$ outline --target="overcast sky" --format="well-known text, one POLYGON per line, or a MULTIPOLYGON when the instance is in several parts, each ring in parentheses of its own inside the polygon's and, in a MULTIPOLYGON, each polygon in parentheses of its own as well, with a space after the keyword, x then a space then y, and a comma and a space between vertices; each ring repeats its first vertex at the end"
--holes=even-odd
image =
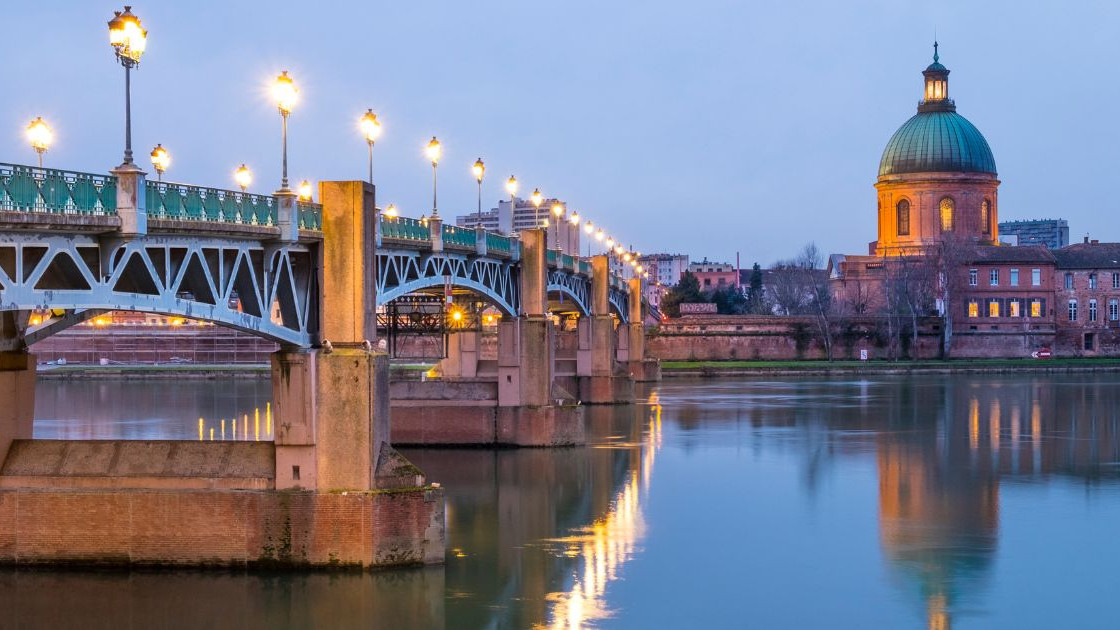
MULTIPOLYGON (((287 68, 301 89, 301 100, 290 121, 292 179, 364 179, 367 153, 355 121, 370 106, 382 118, 384 132, 374 151, 379 206, 393 202, 409 217, 430 211, 430 168, 421 150, 434 133, 446 148, 440 170, 440 213, 448 217, 474 210, 476 192, 469 166, 480 155, 488 166, 483 205, 494 205, 509 174, 516 174, 527 194, 533 187, 568 200, 570 205, 642 252, 668 251, 721 260, 770 263, 814 239, 824 252, 864 253, 876 233, 874 182, 882 149, 895 129, 914 113, 936 29, 958 111, 978 126, 994 150, 1000 177, 1000 220, 1062 216, 1070 221, 1071 236, 1120 240, 1116 193, 1120 136, 1115 112, 1120 105, 1120 2, 925 1, 641 2, 228 2, 140 3, 133 8, 149 31, 149 47, 133 82, 134 144, 140 163, 158 141, 173 153, 169 180, 232 188, 232 170, 244 161, 255 170, 257 192, 269 192, 279 185, 281 123, 266 89, 273 76, 287 68)), ((123 144, 123 72, 113 61, 105 27, 115 5, 87 1, 6 3, 0 49, 5 68, 0 100, 0 162, 34 163, 22 132, 30 119, 42 114, 55 127, 56 141, 45 161, 60 168, 104 172, 118 163, 123 144)))

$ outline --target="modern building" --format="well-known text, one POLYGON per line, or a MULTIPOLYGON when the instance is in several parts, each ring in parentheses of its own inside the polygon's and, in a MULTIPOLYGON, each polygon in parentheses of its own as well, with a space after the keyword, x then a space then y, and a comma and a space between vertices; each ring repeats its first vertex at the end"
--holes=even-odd
POLYGON ((998 227, 1000 239, 1004 244, 1015 245, 1042 245, 1050 249, 1057 249, 1069 245, 1069 231, 1068 222, 1063 219, 1039 219, 1037 220, 1021 220, 1001 222, 998 227))
POLYGON ((728 263, 711 262, 705 257, 703 261, 690 263, 687 269, 698 278, 701 290, 708 291, 727 286, 738 286, 738 275, 735 265, 728 263))
POLYGON ((667 287, 676 286, 684 272, 689 269, 689 256, 682 254, 672 254, 660 253, 658 254, 645 254, 638 258, 639 264, 643 265, 649 273, 651 281, 667 287))
MULTIPOLYGON (((515 197, 513 201, 507 200, 499 201, 498 206, 481 212, 481 225, 487 230, 511 235, 527 229, 542 227, 548 228, 547 236, 550 248, 559 249, 565 253, 586 255, 586 251, 580 253, 581 229, 566 220, 567 214, 557 222, 551 214, 552 207, 557 204, 566 207, 564 202, 554 198, 544 199, 539 207, 530 200, 515 197)), ((480 223, 478 212, 469 214, 456 216, 455 224, 459 227, 474 228, 480 223)))

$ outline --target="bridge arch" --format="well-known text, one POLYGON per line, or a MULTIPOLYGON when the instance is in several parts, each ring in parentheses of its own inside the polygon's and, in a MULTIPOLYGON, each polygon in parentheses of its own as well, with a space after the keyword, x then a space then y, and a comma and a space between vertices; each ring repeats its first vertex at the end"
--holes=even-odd
POLYGON ((494 305, 504 316, 515 317, 519 314, 520 296, 518 271, 515 265, 507 261, 489 258, 479 258, 453 253, 426 253, 408 250, 385 250, 378 253, 377 303, 383 305, 412 293, 448 286, 468 290, 494 305))

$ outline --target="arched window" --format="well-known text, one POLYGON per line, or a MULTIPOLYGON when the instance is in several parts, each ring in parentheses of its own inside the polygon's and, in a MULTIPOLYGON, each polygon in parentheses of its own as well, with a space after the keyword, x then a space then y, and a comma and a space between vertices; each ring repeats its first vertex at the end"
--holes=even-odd
POLYGON ((897 234, 900 236, 906 236, 910 234, 910 201, 903 199, 896 204, 896 216, 897 234))
POLYGON ((948 232, 954 230, 954 213, 955 205, 953 199, 949 197, 945 197, 940 202, 939 207, 941 231, 948 232))
POLYGON ((991 226, 991 208, 990 201, 987 199, 982 200, 980 220, 983 235, 989 235, 992 233, 991 226))

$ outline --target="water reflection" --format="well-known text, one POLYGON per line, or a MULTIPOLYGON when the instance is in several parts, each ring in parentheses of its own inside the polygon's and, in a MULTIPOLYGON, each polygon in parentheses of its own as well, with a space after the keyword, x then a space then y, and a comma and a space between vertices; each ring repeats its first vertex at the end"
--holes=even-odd
MULTIPOLYGON (((717 626, 810 627, 845 625, 852 627, 1081 627, 1110 625, 1109 598, 1099 589, 1120 559, 1120 551, 1096 524, 1120 522, 1120 378, 1110 375, 1009 376, 665 382, 639 406, 587 408, 593 447, 564 449, 406 449, 405 454, 446 489, 449 547, 446 567, 359 575, 298 576, 174 573, 113 575, 0 571, 0 627, 5 627, 4 607, 19 601, 21 618, 69 624, 93 617, 111 627, 190 627, 408 626, 461 628, 717 626), (209 602, 216 591, 228 593, 221 616, 206 605, 187 606, 181 602, 209 602), (1051 592, 1051 598, 1030 598, 1029 592, 1051 592), (69 594, 61 607, 54 594, 69 594)), ((37 437, 129 437, 198 439, 198 417, 220 436, 220 418, 238 416, 241 434, 259 406, 263 431, 270 417, 267 381, 180 383, 173 388, 132 383, 48 385, 37 409, 37 437)))

